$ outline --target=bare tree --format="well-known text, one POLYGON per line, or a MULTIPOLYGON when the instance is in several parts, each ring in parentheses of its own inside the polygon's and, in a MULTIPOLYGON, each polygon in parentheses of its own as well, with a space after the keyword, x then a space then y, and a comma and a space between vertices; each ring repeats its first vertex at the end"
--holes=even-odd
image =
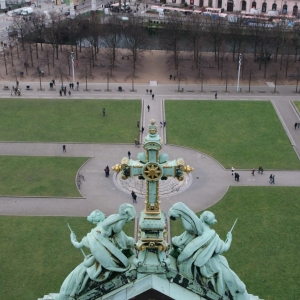
POLYGON ((295 91, 296 95, 299 91, 298 89, 300 80, 300 68, 298 67, 296 69, 295 67, 295 72, 294 72, 292 76, 291 74, 291 79, 289 80, 294 81, 295 81, 296 85, 295 91))
MULTIPOLYGON (((5 72, 7 76, 8 74, 8 66, 10 57, 9 52, 4 49, 4 51, 1 51, 0 54, 1 63, 3 63, 5 68, 5 72)), ((14 67, 13 65, 12 67, 14 67)))
POLYGON ((272 92, 276 93, 277 85, 280 78, 280 76, 278 71, 277 68, 271 76, 270 76, 271 78, 274 82, 274 91, 272 92))
POLYGON ((64 66, 59 64, 55 68, 55 72, 54 70, 55 77, 60 79, 62 87, 64 85, 64 81, 67 80, 69 80, 69 76, 67 72, 65 70, 64 66))
POLYGON ((137 76, 136 77, 137 66, 142 64, 143 53, 145 50, 148 40, 145 32, 141 26, 141 20, 135 17, 131 17, 127 25, 124 29, 124 45, 126 49, 127 47, 128 52, 128 56, 130 60, 130 69, 129 75, 125 78, 131 78, 132 82, 132 89, 134 92, 134 80, 137 76))
POLYGON ((116 16, 112 16, 114 17, 109 18, 108 22, 104 25, 104 34, 102 38, 102 42, 105 48, 103 57, 108 63, 110 67, 111 72, 111 76, 115 65, 115 64, 117 53, 117 48, 119 44, 121 38, 120 33, 120 27, 121 25, 119 20, 116 16))
POLYGON ((89 79, 93 79, 95 77, 90 73, 90 69, 89 64, 85 63, 82 67, 80 71, 79 78, 84 80, 85 81, 86 89, 84 90, 88 91, 88 81, 89 79))
POLYGON ((176 11, 169 14, 166 19, 166 23, 164 28, 164 32, 162 36, 162 42, 168 52, 169 51, 171 54, 170 58, 167 62, 168 65, 174 67, 174 68, 177 73, 176 75, 178 76, 180 62, 181 52, 180 42, 182 38, 183 27, 183 23, 182 16, 176 11))
POLYGON ((32 74, 33 79, 34 78, 38 78, 40 86, 39 90, 41 91, 43 90, 42 87, 42 77, 44 77, 44 72, 40 69, 41 65, 37 67, 32 74))
POLYGON ((250 65, 246 73, 246 77, 248 82, 248 91, 250 94, 251 90, 252 83, 256 81, 256 78, 255 73, 253 69, 252 65, 250 65))
MULTIPOLYGON (((109 86, 111 80, 114 80, 114 82, 116 78, 115 77, 113 74, 112 75, 110 70, 107 70, 106 73, 103 74, 103 78, 107 79, 106 80, 107 85, 106 90, 108 92, 110 91, 109 86)), ((134 87, 133 85, 133 89, 134 91, 134 87)))
POLYGON ((53 49, 51 48, 47 45, 44 50, 43 53, 42 59, 41 60, 43 64, 47 66, 48 74, 48 76, 52 75, 50 73, 50 67, 52 63, 53 65, 53 49))

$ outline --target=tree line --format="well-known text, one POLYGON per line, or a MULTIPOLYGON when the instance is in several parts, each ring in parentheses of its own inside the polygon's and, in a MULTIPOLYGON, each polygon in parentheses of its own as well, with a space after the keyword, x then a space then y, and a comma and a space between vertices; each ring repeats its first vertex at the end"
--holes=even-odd
MULTIPOLYGON (((142 64, 143 52, 151 50, 152 37, 146 31, 148 20, 140 17, 130 16, 126 22, 116 15, 106 16, 95 14, 80 14, 73 19, 66 18, 61 14, 52 11, 50 20, 43 14, 34 14, 28 18, 14 16, 10 32, 10 42, 0 54, 5 68, 6 75, 10 75, 15 78, 19 75, 14 62, 18 58, 24 65, 26 76, 32 67, 36 71, 30 75, 41 78, 41 66, 45 66, 47 75, 58 78, 63 82, 68 79, 71 74, 72 63, 70 53, 73 52, 75 59, 79 60, 80 53, 84 59, 80 58, 81 72, 80 76, 87 82, 89 78, 93 78, 93 70, 101 63, 106 66, 103 76, 107 81, 107 87, 109 91, 109 82, 114 79, 114 73, 119 47, 127 50, 127 57, 130 64, 126 78, 132 82, 132 90, 134 90, 134 81, 137 76, 138 66, 142 64)), ((249 92, 251 83, 255 80, 256 68, 262 71, 265 79, 267 75, 267 69, 270 61, 276 62, 278 66, 277 78, 280 71, 284 70, 285 76, 297 81, 298 87, 299 68, 295 67, 300 47, 300 29, 296 27, 289 29, 287 22, 278 22, 275 27, 269 28, 257 18, 253 26, 245 26, 240 18, 236 23, 229 23, 226 19, 220 18, 215 19, 210 17, 197 14, 185 17, 175 12, 165 16, 164 20, 160 23, 156 32, 161 46, 167 53, 166 62, 171 70, 175 70, 179 89, 181 81, 185 81, 186 67, 185 60, 188 54, 193 62, 193 67, 196 72, 196 80, 202 84, 207 80, 203 66, 205 62, 205 53, 213 48, 214 61, 221 78, 229 82, 229 69, 238 68, 238 57, 240 53, 249 55, 243 55, 242 76, 249 80, 249 92)), ((150 22, 156 22, 154 17, 150 22)))

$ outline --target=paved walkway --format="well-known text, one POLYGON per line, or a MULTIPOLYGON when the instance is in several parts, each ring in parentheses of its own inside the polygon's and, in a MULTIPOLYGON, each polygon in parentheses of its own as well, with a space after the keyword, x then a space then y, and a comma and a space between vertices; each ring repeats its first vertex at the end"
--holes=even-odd
MULTIPOLYGON (((115 186, 113 178, 115 174, 111 171, 111 176, 106 178, 103 170, 108 163, 110 167, 120 162, 122 157, 127 155, 128 149, 132 154, 134 160, 137 153, 144 150, 133 145, 81 144, 73 143, 67 144, 67 153, 62 153, 62 144, 58 143, 0 143, 0 155, 64 156, 85 157, 93 157, 82 167, 81 172, 86 177, 81 187, 82 198, 61 198, 15 197, 0 197, 0 215, 12 215, 85 216, 95 209, 100 209, 108 215, 116 212, 120 204, 126 202, 131 202, 130 194, 122 191, 115 186)), ((198 92, 199 87, 195 85, 183 86, 188 92, 178 93, 174 85, 153 86, 145 85, 136 85, 137 92, 133 94, 130 90, 130 85, 124 86, 125 91, 121 93, 117 92, 117 84, 112 86, 114 92, 108 93, 93 91, 93 85, 91 84, 92 91, 88 93, 83 91, 73 92, 72 98, 95 99, 113 98, 118 99, 142 99, 143 107, 141 119, 145 128, 144 136, 151 119, 156 119, 158 124, 164 121, 163 99, 210 99, 214 102, 214 91, 218 89, 218 100, 271 100, 298 156, 300 152, 300 130, 294 130, 293 124, 300 121, 299 117, 291 104, 292 100, 298 100, 299 96, 292 93, 292 87, 279 87, 279 95, 271 93, 271 89, 267 87, 255 87, 256 92, 249 94, 235 92, 235 87, 231 87, 228 93, 222 93, 223 87, 215 86, 206 86, 206 90, 203 94, 198 92), (151 89, 155 95, 154 100, 146 92, 146 88, 151 89), (260 94, 261 89, 266 89, 266 93, 260 94), (148 104, 150 108, 149 113, 147 108, 148 104)), ((217 161, 206 155, 193 150, 175 146, 165 145, 162 151, 168 153, 171 160, 182 156, 186 163, 196 168, 192 174, 192 182, 189 188, 183 192, 169 197, 162 198, 162 207, 165 212, 174 202, 182 201, 195 211, 206 209, 221 199, 231 185, 246 186, 269 186, 269 176, 271 172, 266 171, 263 175, 257 174, 253 177, 249 170, 239 170, 241 181, 235 182, 230 170, 225 170, 217 161)), ((272 171, 275 176, 275 186, 300 186, 300 171, 272 171)), ((60 98, 55 91, 44 91, 46 92, 24 91, 22 97, 35 98, 60 98)), ((144 199, 138 196, 137 212, 143 208, 144 199)), ((158 126, 158 133, 165 140, 165 128, 158 126)), ((10 97, 10 92, 0 90, 0 98, 10 97)), ((29 83, 35 90, 38 85, 34 83, 29 83)))

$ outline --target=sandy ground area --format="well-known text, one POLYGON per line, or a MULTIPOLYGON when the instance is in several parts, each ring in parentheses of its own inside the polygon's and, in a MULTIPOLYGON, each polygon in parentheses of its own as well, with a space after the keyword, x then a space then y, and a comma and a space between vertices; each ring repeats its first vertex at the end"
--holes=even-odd
MULTIPOLYGON (((294 56, 289 58, 283 58, 282 63, 280 61, 280 56, 276 64, 273 57, 268 63, 266 77, 264 79, 264 65, 259 71, 259 63, 253 61, 253 55, 244 55, 242 63, 240 81, 241 85, 248 85, 250 71, 252 68, 252 75, 251 85, 264 85, 266 82, 275 81, 275 74, 277 69, 278 77, 277 84, 295 84, 295 80, 292 79, 300 65, 300 60, 294 61, 294 56), (288 78, 286 78, 286 66, 288 66, 288 78), (280 63, 282 68, 280 71, 280 63)), ((174 82, 175 69, 169 66, 168 61, 171 55, 165 51, 153 50, 155 51, 144 51, 136 72, 135 83, 147 84, 151 81, 157 81, 158 84, 173 84, 178 83, 177 78, 174 82), (172 79, 170 81, 170 75, 172 75, 172 79)), ((28 82, 40 80, 32 75, 36 72, 37 67, 44 71, 43 82, 54 79, 59 83, 59 77, 54 75, 58 65, 62 66, 67 74, 66 82, 72 82, 72 70, 68 67, 67 56, 72 50, 68 49, 63 52, 59 51, 59 59, 55 59, 55 67, 51 66, 49 75, 47 65, 43 59, 44 51, 39 51, 39 59, 35 58, 37 54, 33 53, 33 67, 30 59, 27 60, 29 64, 27 74, 24 65, 24 58, 20 52, 19 59, 15 53, 14 64, 18 74, 23 71, 23 76, 18 78, 20 82, 24 81, 28 82)), ((222 72, 214 58, 214 53, 204 53, 202 67, 203 72, 204 84, 220 84, 225 85, 226 71, 229 85, 236 82, 238 74, 238 63, 237 59, 233 63, 231 54, 227 54, 224 60, 224 67, 222 72)), ((117 58, 116 65, 113 71, 114 78, 110 82, 125 83, 123 82, 131 83, 131 78, 127 79, 131 69, 131 59, 127 57, 128 51, 120 48, 117 52, 117 58)), ((183 56, 181 71, 183 80, 182 83, 189 84, 199 83, 198 75, 199 71, 195 68, 195 64, 192 58, 192 53, 185 52, 183 56)), ((87 82, 106 82, 105 74, 108 72, 107 62, 104 58, 103 48, 97 55, 97 59, 95 65, 92 69, 92 74, 93 78, 89 78, 87 82)), ((85 80, 82 76, 83 70, 87 64, 87 53, 83 51, 78 53, 78 59, 75 60, 75 80, 83 84, 85 80)), ((8 70, 7 75, 3 62, 0 67, 0 73, 4 81, 13 81, 11 59, 8 63, 8 70)))

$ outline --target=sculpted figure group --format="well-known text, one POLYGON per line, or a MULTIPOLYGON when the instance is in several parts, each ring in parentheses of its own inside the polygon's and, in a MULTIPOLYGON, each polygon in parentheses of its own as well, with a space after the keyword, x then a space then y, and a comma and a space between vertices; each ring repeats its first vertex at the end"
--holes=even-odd
MULTIPOLYGON (((226 241, 221 240, 217 233, 209 227, 217 222, 213 213, 208 211, 203 212, 199 217, 184 204, 180 202, 173 205, 169 211, 169 217, 174 220, 180 218, 185 229, 185 231, 179 236, 172 237, 172 249, 170 253, 177 261, 178 273, 213 290, 221 296, 225 296, 235 300, 250 300, 251 298, 247 292, 244 284, 239 278, 234 271, 231 270, 226 259, 222 254, 229 249, 232 241, 232 233, 228 232, 226 241)), ((104 282, 110 279, 113 272, 126 272, 131 266, 128 258, 134 254, 133 250, 135 243, 133 238, 126 235, 122 230, 124 224, 134 220, 136 213, 135 208, 130 204, 122 204, 119 209, 119 213, 105 218, 105 216, 99 209, 94 211, 87 217, 88 221, 96 225, 79 243, 77 240, 75 234, 71 232, 71 241, 74 246, 79 249, 86 247, 90 249, 91 254, 85 256, 83 262, 79 265, 70 273, 61 286, 60 293, 55 300, 68 300, 72 299, 81 292, 82 292, 89 280, 100 282, 104 282)))
POLYGON ((91 254, 84 257, 84 261, 71 272, 62 284, 59 295, 55 300, 65 300, 74 299, 75 295, 80 293, 85 287, 89 279, 99 282, 105 282, 113 272, 124 272, 129 269, 130 265, 127 257, 133 254, 132 249, 134 245, 134 239, 126 235, 122 230, 124 224, 129 222, 135 219, 136 213, 135 208, 130 204, 124 204, 119 207, 119 213, 112 215, 105 219, 105 215, 101 211, 97 210, 93 211, 86 219, 97 226, 79 242, 77 240, 75 234, 71 231, 71 241, 74 246, 79 249, 86 247, 90 249, 91 254))

